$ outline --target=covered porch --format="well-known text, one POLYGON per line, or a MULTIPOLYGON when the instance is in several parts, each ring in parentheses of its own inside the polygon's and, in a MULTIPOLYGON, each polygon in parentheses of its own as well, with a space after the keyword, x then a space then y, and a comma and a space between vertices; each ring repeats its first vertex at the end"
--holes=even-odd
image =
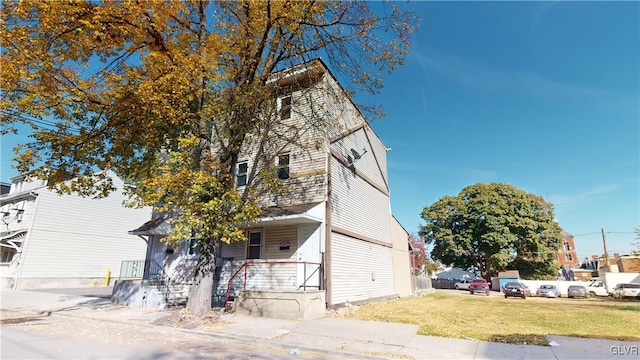
MULTIPOLYGON (((230 244, 222 244, 220 253, 216 260, 217 279, 212 296, 212 307, 224 307, 255 315, 286 318, 306 319, 310 316, 317 317, 324 314, 325 307, 323 277, 324 231, 324 202, 286 207, 269 208, 257 222, 246 229, 247 240, 230 244)), ((148 239, 147 258, 144 263, 137 262, 138 276, 150 283, 155 279, 166 279, 166 285, 189 287, 192 280, 199 251, 186 241, 183 249, 170 249, 160 240, 170 229, 166 220, 156 220, 153 224, 148 223, 129 233, 137 235, 146 235, 148 239)))

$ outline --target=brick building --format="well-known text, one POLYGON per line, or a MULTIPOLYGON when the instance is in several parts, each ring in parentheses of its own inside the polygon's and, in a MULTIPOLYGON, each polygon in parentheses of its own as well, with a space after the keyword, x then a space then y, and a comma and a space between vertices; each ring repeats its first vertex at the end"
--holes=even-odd
POLYGON ((564 267, 566 266, 571 268, 578 264, 579 260, 576 252, 574 240, 572 234, 562 231, 562 242, 561 246, 558 250, 556 257, 558 262, 564 267))

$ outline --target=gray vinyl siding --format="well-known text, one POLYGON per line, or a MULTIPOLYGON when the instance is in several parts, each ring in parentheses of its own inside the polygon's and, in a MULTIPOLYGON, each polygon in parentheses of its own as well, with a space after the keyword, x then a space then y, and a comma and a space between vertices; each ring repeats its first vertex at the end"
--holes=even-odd
POLYGON ((379 153, 379 141, 373 132, 369 134, 369 140, 365 132, 365 127, 331 144, 331 148, 341 154, 345 160, 349 157, 354 158, 351 149, 357 151, 362 157, 354 162, 354 166, 357 170, 362 172, 369 180, 373 182, 381 188, 388 190, 383 173, 381 173, 381 169, 378 165, 381 159, 386 165, 386 154, 379 153), (366 149, 366 154, 363 149, 366 149), (378 145, 371 145, 377 143, 378 145))
POLYGON ((298 228, 297 226, 275 227, 269 227, 265 228, 265 240, 264 245, 263 258, 281 260, 296 261, 297 240, 298 228), (289 243, 290 247, 289 250, 280 250, 280 244, 285 242, 289 243))
POLYGON ((261 205, 268 206, 277 205, 284 206, 289 205, 324 201, 326 197, 326 129, 323 123, 327 117, 322 100, 322 91, 320 87, 315 85, 292 93, 293 100, 291 118, 275 126, 266 143, 260 143, 260 136, 254 135, 248 136, 239 158, 240 162, 247 161, 249 178, 258 173, 261 169, 274 164, 268 164, 256 159, 260 145, 268 156, 285 153, 290 153, 290 178, 283 181, 284 187, 282 194, 276 194, 263 186, 258 179, 253 180, 252 185, 257 189, 261 205))
POLYGON ((366 132, 371 145, 371 149, 374 153, 376 159, 378 163, 378 167, 376 167, 376 171, 381 172, 381 176, 388 185, 387 164, 387 148, 381 140, 377 135, 371 128, 372 127, 368 126, 364 128, 366 132))
POLYGON ((121 193, 115 192, 105 199, 82 198, 75 195, 60 195, 42 188, 39 192, 38 206, 32 228, 26 246, 21 277, 26 278, 81 278, 104 277, 108 267, 112 274, 119 274, 121 261, 144 259, 146 254, 146 241, 136 236, 129 235, 128 231, 136 228, 151 218, 151 208, 133 209, 123 207, 122 203, 125 198, 121 193))
MULTIPOLYGON (((258 263, 247 266, 247 289, 265 290, 270 289, 295 289, 297 285, 297 269, 296 264, 261 264, 265 262, 283 262, 296 261, 297 240, 298 228, 296 224, 291 226, 267 227, 260 229, 251 229, 257 231, 262 231, 262 238, 261 259, 245 260, 246 248, 246 241, 229 244, 223 244, 222 249, 223 265, 221 270, 219 286, 216 292, 220 295, 225 293, 230 277, 246 262, 258 263), (291 245, 289 250, 279 250, 281 242, 287 242, 291 245), (225 258, 233 258, 233 261, 224 261, 225 258)), ((241 290, 244 286, 244 268, 232 282, 232 288, 241 290)))
POLYGON ((221 256, 224 260, 224 258, 231 258, 234 260, 240 260, 245 259, 246 255, 246 241, 242 241, 240 242, 234 242, 229 244, 223 243, 221 247, 221 256))
POLYGON ((390 206, 389 197, 379 191, 334 159, 332 163, 332 191, 331 214, 332 226, 336 226, 370 238, 391 244, 390 215, 390 206))
POLYGON ((324 84, 325 88, 325 101, 328 114, 328 137, 332 138, 363 123, 364 121, 362 116, 341 87, 328 75, 324 84))
POLYGON ((392 248, 362 241, 339 234, 332 233, 331 271, 332 277, 332 304, 340 304, 347 301, 351 302, 386 296, 391 296, 395 294, 394 287, 392 257, 392 248))

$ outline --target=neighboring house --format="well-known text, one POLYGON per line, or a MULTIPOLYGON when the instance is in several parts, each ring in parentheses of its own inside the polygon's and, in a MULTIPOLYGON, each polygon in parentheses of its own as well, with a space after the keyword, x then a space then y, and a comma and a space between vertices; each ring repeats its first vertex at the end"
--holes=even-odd
POLYGON ((635 273, 640 272, 640 255, 621 255, 618 253, 614 253, 613 256, 609 256, 608 262, 604 256, 592 255, 590 259, 586 257, 580 266, 581 269, 591 270, 593 274, 592 277, 597 277, 602 276, 603 273, 610 272, 635 273))
MULTIPOLYGON (((147 244, 141 239, 133 239, 126 232, 151 217, 151 209, 132 209, 123 207, 124 196, 119 192, 112 193, 109 197, 101 199, 83 198, 76 195, 59 195, 46 187, 46 181, 38 180, 30 181, 14 176, 9 193, 0 196, 0 204, 2 220, 0 224, 0 279, 2 288, 27 289, 43 288, 99 286, 103 285, 109 269, 115 274, 119 273, 121 262, 134 256, 144 256, 147 244)), ((122 181, 111 172, 115 187, 123 189, 122 181)))
MULTIPOLYGON (((264 303, 260 309, 250 308, 244 311, 283 317, 306 318, 308 309, 321 304, 322 310, 340 305, 395 297, 411 293, 408 234, 391 215, 390 194, 387 172, 387 149, 321 60, 315 60, 292 69, 280 81, 291 83, 305 82, 304 89, 292 87, 292 91, 278 97, 278 114, 293 125, 288 131, 297 131, 300 141, 316 144, 305 148, 283 146, 276 159, 277 175, 285 186, 284 194, 263 196, 262 203, 266 209, 257 222, 245 230, 248 241, 222 245, 218 263, 219 279, 213 294, 214 305, 222 306, 233 298, 235 309, 242 309, 247 296, 264 303), (311 126, 306 123, 305 116, 312 111, 323 116, 324 126, 311 126), (274 313, 269 306, 279 302, 292 314, 274 313), (337 89, 340 96, 330 93, 326 89, 337 89), (297 77, 305 81, 294 81, 297 77)), ((150 239, 145 266, 145 279, 162 278, 169 284, 188 284, 193 275, 198 249, 190 246, 188 239, 182 249, 170 249, 160 241, 169 231, 169 223, 160 219, 154 219, 129 233, 150 239)), ((239 159, 236 177, 238 187, 241 191, 248 177, 257 167, 250 144, 239 159)), ((147 291, 146 285, 142 281, 139 285, 122 284, 129 289, 126 298, 114 293, 114 302, 142 305, 142 297, 133 295, 132 286, 147 291)))
POLYGON ((556 257, 561 266, 570 268, 575 266, 579 264, 579 260, 577 256, 573 235, 567 232, 562 231, 562 246, 558 249, 556 257))

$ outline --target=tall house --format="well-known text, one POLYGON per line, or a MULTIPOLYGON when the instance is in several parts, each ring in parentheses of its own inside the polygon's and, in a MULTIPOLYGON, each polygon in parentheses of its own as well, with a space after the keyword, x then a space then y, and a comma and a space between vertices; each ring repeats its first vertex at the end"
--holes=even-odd
POLYGON ((562 242, 561 246, 558 250, 556 257, 558 262, 564 267, 573 267, 579 263, 579 260, 577 256, 573 235, 567 232, 562 231, 562 242))
MULTIPOLYGON (((251 184, 260 191, 260 183, 251 180, 252 175, 266 170, 271 171, 282 185, 282 192, 263 192, 260 201, 265 210, 256 222, 246 229, 246 241, 222 245, 220 257, 217 261, 219 280, 212 295, 214 304, 227 305, 230 299, 253 296, 253 303, 266 299, 280 299, 283 303, 296 305, 302 312, 291 317, 306 318, 304 300, 295 297, 304 294, 321 304, 322 315, 325 308, 378 299, 394 297, 412 292, 408 242, 408 235, 392 216, 387 168, 387 148, 323 62, 318 59, 274 74, 276 111, 271 116, 279 117, 271 136, 255 134, 247 138, 236 169, 236 185, 240 191, 251 184), (269 147, 276 158, 257 158, 257 147, 269 147), (287 140, 276 134, 295 135, 287 140)), ((145 277, 151 279, 159 274, 188 285, 199 254, 187 243, 182 249, 167 249, 160 239, 168 234, 169 226, 161 221, 155 220, 129 232, 133 235, 149 237, 148 261, 145 277), (150 271, 152 267, 162 268, 162 272, 150 271)), ((268 311, 263 306, 261 313, 268 311)))

